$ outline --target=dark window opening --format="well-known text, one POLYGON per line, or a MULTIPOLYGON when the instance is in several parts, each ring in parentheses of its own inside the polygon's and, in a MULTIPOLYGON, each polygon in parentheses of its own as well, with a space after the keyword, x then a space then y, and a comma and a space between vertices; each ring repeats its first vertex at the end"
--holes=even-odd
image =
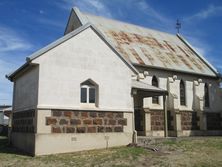
POLYGON ((89 88, 89 103, 95 103, 95 97, 96 99, 95 95, 96 96, 95 92, 95 88, 89 88))
POLYGON ((185 84, 183 80, 181 80, 180 85, 180 105, 185 106, 186 104, 186 95, 185 84))
POLYGON ((208 84, 205 84, 204 93, 205 103, 205 107, 210 107, 209 100, 209 89, 208 84))
POLYGON ((81 88, 81 103, 87 103, 87 88, 81 88))
MULTIPOLYGON (((158 81, 156 77, 157 76, 153 76, 152 81, 152 86, 158 87, 158 81)), ((159 104, 159 97, 158 96, 154 96, 153 98, 152 96, 152 103, 155 104, 159 104)))

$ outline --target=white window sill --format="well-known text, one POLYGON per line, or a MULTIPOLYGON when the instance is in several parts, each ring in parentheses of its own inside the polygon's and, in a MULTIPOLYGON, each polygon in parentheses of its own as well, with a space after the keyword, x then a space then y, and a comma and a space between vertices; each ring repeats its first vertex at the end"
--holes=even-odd
POLYGON ((180 106, 179 109, 181 111, 192 111, 194 110, 186 106, 180 106))
POLYGON ((81 103, 80 106, 80 108, 89 109, 97 109, 98 107, 94 104, 96 103, 81 103))

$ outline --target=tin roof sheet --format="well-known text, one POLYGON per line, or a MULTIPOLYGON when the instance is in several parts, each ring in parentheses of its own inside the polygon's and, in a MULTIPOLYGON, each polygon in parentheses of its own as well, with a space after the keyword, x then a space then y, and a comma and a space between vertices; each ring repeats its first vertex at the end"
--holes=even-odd
POLYGON ((154 96, 158 94, 159 95, 164 95, 168 94, 168 91, 154 86, 148 84, 141 81, 133 80, 132 79, 132 83, 131 87, 135 89, 143 90, 144 91, 148 91, 151 98, 151 96, 154 96), (157 93, 153 95, 149 92, 155 92, 157 93))
POLYGON ((101 17, 88 14, 84 14, 87 19, 98 28, 113 45, 118 52, 132 63, 138 64, 164 68, 187 72, 197 73, 211 76, 215 76, 215 73, 204 60, 203 60, 183 41, 175 35, 170 34, 134 25, 127 23, 122 22, 101 17))

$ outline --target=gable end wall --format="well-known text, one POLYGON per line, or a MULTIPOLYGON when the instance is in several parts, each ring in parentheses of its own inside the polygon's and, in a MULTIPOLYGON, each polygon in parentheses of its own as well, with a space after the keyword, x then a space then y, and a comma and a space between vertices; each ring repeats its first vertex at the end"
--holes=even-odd
POLYGON ((38 106, 53 108, 66 108, 73 109, 80 108, 80 84, 87 79, 91 79, 99 85, 99 108, 107 110, 115 110, 133 111, 131 100, 131 76, 133 73, 126 65, 90 27, 85 30, 74 37, 61 44, 37 58, 32 62, 40 64, 39 96, 38 106))

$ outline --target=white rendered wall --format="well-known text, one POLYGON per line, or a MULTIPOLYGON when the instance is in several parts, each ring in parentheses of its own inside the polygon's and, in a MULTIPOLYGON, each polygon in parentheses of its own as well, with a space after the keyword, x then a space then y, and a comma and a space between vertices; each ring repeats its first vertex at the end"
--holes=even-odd
MULTIPOLYGON (((143 104, 144 108, 157 109, 163 109, 163 97, 161 96, 159 96, 159 104, 153 104, 152 102, 152 98, 144 98, 144 102, 143 100, 144 106, 143 104)), ((162 78, 155 75, 157 77, 158 81, 159 88, 161 88, 166 90, 167 88, 167 80, 166 78, 162 78)), ((153 76, 148 76, 144 79, 143 83, 144 82, 148 84, 152 85, 152 80, 153 76)))
POLYGON ((91 79, 99 85, 99 102, 98 109, 105 110, 116 110, 133 111, 133 107, 131 93, 131 78, 132 72, 126 65, 99 37, 90 27, 79 34, 56 47, 47 52, 43 55, 34 60, 34 63, 40 64, 39 92, 38 107, 47 108, 66 108, 68 109, 81 108, 80 103, 80 84, 86 80, 91 79))
MULTIPOLYGON (((222 92, 219 87, 218 82, 216 79, 193 75, 191 74, 181 74, 174 72, 170 72, 151 69, 147 68, 148 69, 140 69, 141 73, 143 71, 147 71, 149 72, 149 76, 148 76, 142 81, 151 84, 152 82, 152 78, 155 74, 159 82, 159 87, 161 88, 169 91, 168 102, 168 109, 173 110, 171 109, 176 109, 190 111, 195 111, 199 110, 199 109, 201 104, 203 110, 205 111, 214 112, 218 112, 222 111, 222 104, 221 106, 222 98, 222 92), (181 106, 180 103, 180 83, 181 79, 185 82, 186 92, 186 106, 181 106), (206 82, 209 86, 210 106, 209 108, 205 108, 204 106, 204 86, 206 82), (202 104, 197 100, 199 100, 201 99, 203 100, 202 104), (172 79, 175 74, 178 78, 172 79), (195 83, 198 83, 198 86, 195 85, 195 83), (202 81, 199 84, 198 81, 202 81), (175 98, 174 100, 172 99, 175 98)), ((161 96, 159 99, 160 102, 159 105, 155 104, 152 104, 152 98, 145 98, 144 101, 144 108, 157 109, 163 109, 163 99, 161 96)))

